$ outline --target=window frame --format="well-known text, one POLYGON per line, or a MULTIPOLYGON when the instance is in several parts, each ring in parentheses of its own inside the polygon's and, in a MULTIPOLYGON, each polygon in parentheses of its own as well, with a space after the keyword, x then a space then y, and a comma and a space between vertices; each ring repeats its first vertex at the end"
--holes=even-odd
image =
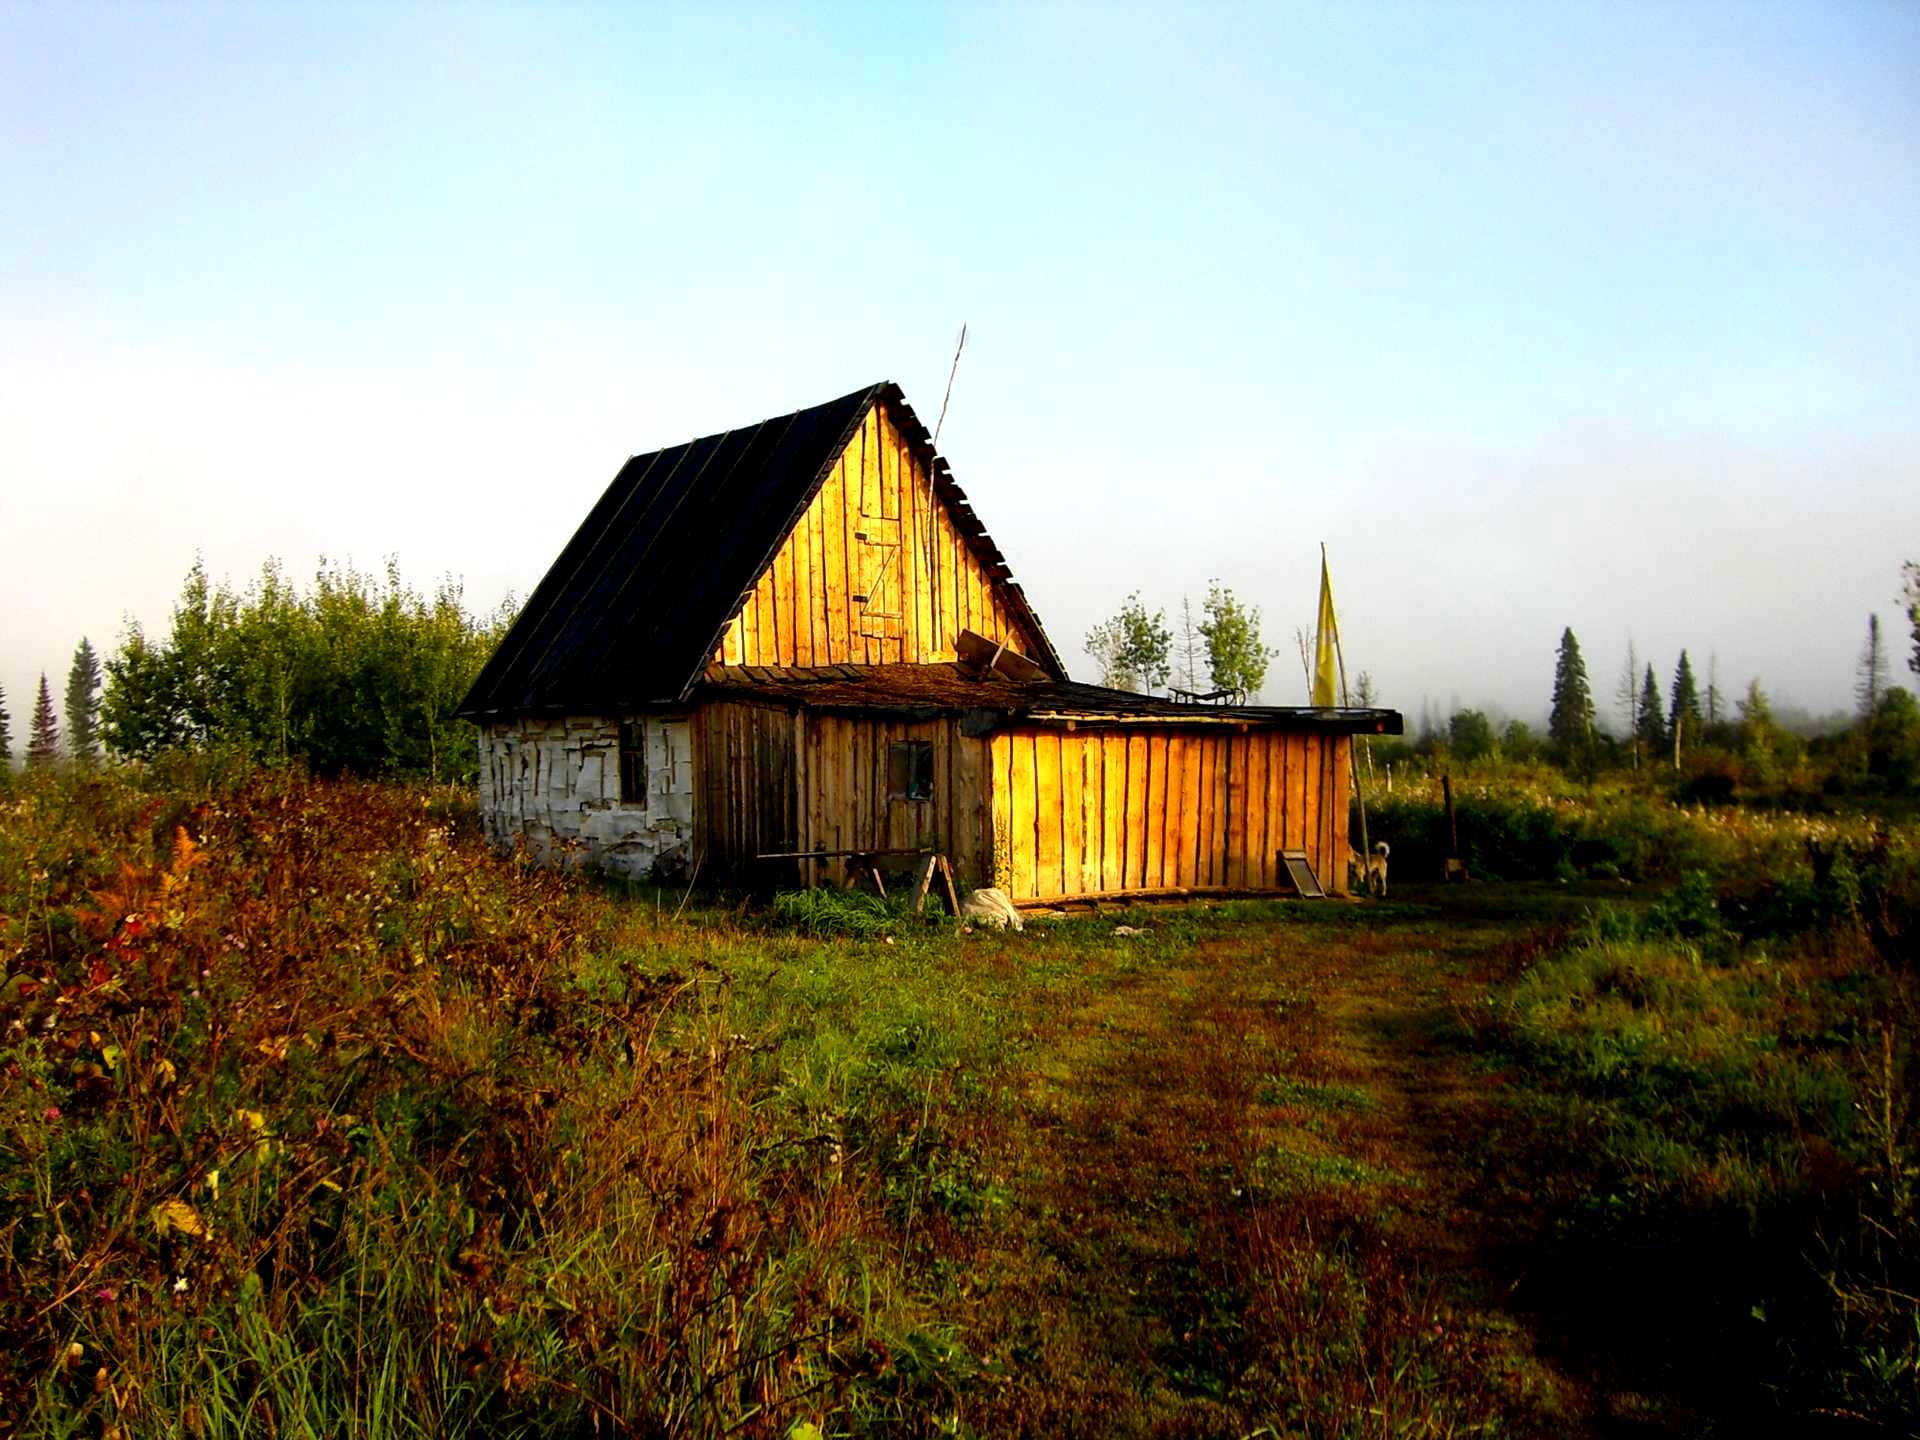
POLYGON ((624 808, 648 809, 647 786, 648 773, 646 724, 643 719, 620 721, 616 748, 619 786, 619 802, 624 808))
POLYGON ((925 803, 934 800, 935 773, 933 741, 920 739, 889 741, 887 765, 887 788, 889 800, 903 800, 913 803, 925 803))

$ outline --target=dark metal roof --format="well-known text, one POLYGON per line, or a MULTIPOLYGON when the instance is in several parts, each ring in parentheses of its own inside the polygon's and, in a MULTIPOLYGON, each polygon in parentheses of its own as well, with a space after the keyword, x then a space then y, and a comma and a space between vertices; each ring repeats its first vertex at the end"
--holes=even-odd
POLYGON ((981 677, 971 667, 950 663, 926 665, 841 665, 822 667, 709 666, 698 695, 739 698, 834 713, 890 712, 929 715, 996 711, 996 723, 1076 724, 1091 726, 1155 724, 1236 725, 1347 733, 1401 734, 1404 727, 1400 713, 1383 709, 1232 706, 1185 702, 1066 681, 1019 683, 993 672, 981 677))
POLYGON ((884 382, 807 409, 634 458, 621 469, 535 590, 465 698, 460 714, 624 708, 682 699, 699 678, 727 626, 816 493, 872 405, 887 402, 902 433, 930 465, 936 491, 986 571, 1007 588, 1015 614, 1034 632, 1051 672, 1064 678, 1065 669, 1007 565, 896 384, 884 382))

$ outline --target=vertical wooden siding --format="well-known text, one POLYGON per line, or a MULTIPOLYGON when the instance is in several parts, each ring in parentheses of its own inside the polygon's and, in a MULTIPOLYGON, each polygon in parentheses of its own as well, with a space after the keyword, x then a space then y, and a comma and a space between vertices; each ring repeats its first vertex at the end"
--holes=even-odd
POLYGON ((1040 653, 1039 642, 1016 621, 1002 581, 989 574, 942 502, 930 498, 926 466, 897 428, 886 404, 871 408, 816 497, 723 635, 717 656, 725 664, 795 665, 921 663, 956 659, 954 641, 962 629, 973 630, 1032 656, 1040 653))
POLYGON ((1324 889, 1346 892, 1347 738, 1213 727, 1190 730, 1142 728, 1107 731, 1006 730, 992 737, 990 770, 994 874, 1015 900, 1147 889, 1285 889, 1277 870, 1277 851, 1303 848, 1324 889))
MULTIPOLYGON (((960 879, 971 885, 989 883, 991 846, 988 825, 988 740, 962 735, 955 719, 894 723, 878 718, 823 715, 749 703, 717 702, 699 707, 695 743, 700 757, 695 824, 709 873, 751 874, 755 855, 781 852, 865 848, 907 848, 931 843, 950 858, 960 879), (934 793, 924 802, 888 797, 888 745, 910 739, 933 745, 934 793)), ((803 884, 844 882, 843 860, 802 864, 796 878, 803 884)))

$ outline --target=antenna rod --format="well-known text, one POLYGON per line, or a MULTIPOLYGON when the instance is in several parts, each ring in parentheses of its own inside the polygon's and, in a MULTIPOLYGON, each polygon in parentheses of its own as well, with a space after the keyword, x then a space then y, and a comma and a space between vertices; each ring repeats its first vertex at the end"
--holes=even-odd
POLYGON ((931 608, 935 637, 941 637, 943 630, 942 597, 938 572, 937 511, 934 467, 939 439, 948 410, 958 365, 967 340, 967 326, 963 321, 954 353, 940 411, 933 434, 934 456, 929 456, 928 469, 927 522, 925 540, 931 589, 931 608))
POLYGON ((967 325, 963 322, 954 354, 939 416, 937 420, 933 439, 936 448, 948 409, 957 368, 967 339, 967 325))

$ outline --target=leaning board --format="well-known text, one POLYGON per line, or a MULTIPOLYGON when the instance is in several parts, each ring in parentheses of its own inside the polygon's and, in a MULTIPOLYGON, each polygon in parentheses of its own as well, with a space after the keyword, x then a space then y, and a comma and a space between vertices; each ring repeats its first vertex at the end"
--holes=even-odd
POLYGON ((1307 852, 1303 850, 1281 850, 1279 854, 1280 863, 1298 893, 1304 898, 1325 898, 1325 894, 1309 863, 1307 852))

